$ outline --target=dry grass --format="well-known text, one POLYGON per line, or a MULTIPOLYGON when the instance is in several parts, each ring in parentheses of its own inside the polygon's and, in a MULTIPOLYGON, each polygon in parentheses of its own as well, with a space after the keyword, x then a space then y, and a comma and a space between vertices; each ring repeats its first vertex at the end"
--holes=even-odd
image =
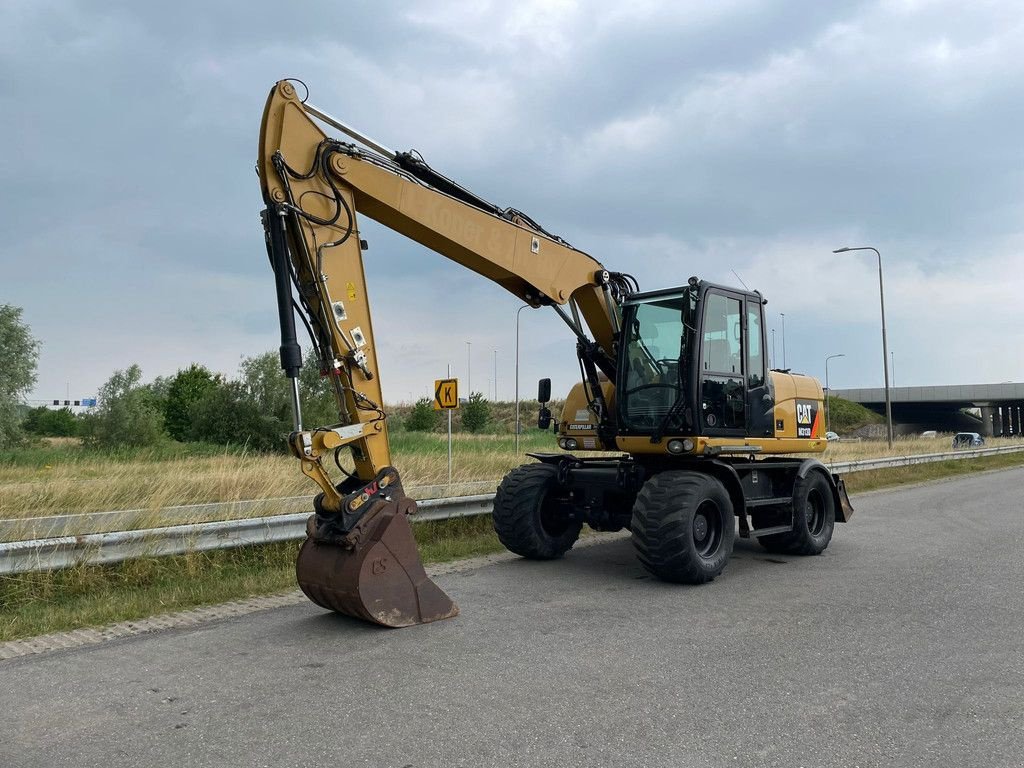
MULTIPOLYGON (((107 456, 74 449, 44 452, 38 462, 0 464, 0 520, 118 510, 142 510, 138 524, 167 506, 313 495, 317 488, 299 470, 296 460, 290 456, 231 452, 227 451, 209 456, 184 455, 156 460, 146 454, 134 459, 113 460, 107 456)), ((525 459, 514 452, 514 440, 511 436, 457 435, 453 449, 453 493, 482 492, 471 484, 485 481, 496 483, 505 473, 525 459)), ((394 464, 400 469, 405 486, 418 496, 445 494, 447 482, 447 437, 440 434, 399 434, 393 441, 394 464)), ((522 450, 553 450, 551 435, 523 435, 522 450)))
MULTIPOLYGON (((156 523, 161 509, 170 506, 313 495, 316 487, 301 474, 294 459, 288 456, 230 452, 162 458, 144 454, 118 458, 92 454, 69 443, 42 454, 39 462, 0 464, 0 520, 115 510, 142 510, 134 524, 142 527, 156 523)), ((514 453, 514 437, 459 434, 455 439, 452 493, 486 492, 486 483, 497 484, 503 474, 527 459, 514 453)), ((406 487, 419 497, 447 494, 447 441, 444 435, 421 433, 398 433, 393 440, 394 463, 401 471, 406 487)), ((827 462, 949 451, 949 437, 930 439, 898 439, 890 452, 884 442, 871 441, 831 443, 822 458, 827 462)), ((555 450, 551 434, 532 432, 522 435, 521 452, 555 450)), ((1020 440, 994 438, 987 445, 1020 445, 1020 440)), ((272 504, 248 514, 272 514, 281 510, 272 504)))
MULTIPOLYGON (((830 442, 822 460, 829 462, 843 462, 863 459, 950 452, 952 435, 944 434, 933 438, 907 437, 897 437, 891 450, 884 441, 864 440, 859 442, 843 441, 830 442)), ((1009 446, 1019 446, 1024 445, 1019 438, 986 438, 986 447, 1009 446)))

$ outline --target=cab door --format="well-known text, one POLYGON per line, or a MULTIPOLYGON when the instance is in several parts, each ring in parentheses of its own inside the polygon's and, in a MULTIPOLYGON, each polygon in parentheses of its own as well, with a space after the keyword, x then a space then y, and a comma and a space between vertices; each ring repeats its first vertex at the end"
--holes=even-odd
POLYGON ((746 432, 747 410, 746 354, 744 341, 745 319, 745 301, 742 295, 719 289, 709 289, 702 300, 701 343, 699 362, 699 412, 700 434, 711 436, 744 436, 746 432))
POLYGON ((747 434, 752 437, 770 437, 774 435, 773 415, 774 411, 774 394, 771 388, 771 381, 767 374, 767 357, 765 353, 765 345, 766 335, 763 323, 763 306, 760 298, 747 296, 745 300, 745 316, 744 335, 747 393, 747 434))

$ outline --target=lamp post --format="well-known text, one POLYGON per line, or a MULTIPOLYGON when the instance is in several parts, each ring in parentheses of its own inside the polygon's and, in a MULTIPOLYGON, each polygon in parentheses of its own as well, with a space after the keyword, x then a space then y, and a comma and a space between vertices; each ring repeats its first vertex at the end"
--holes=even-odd
POLYGON ((855 251, 870 250, 875 252, 878 262, 879 285, 881 316, 881 325, 883 348, 883 361, 888 445, 891 450, 893 443, 893 430, 889 376, 889 356, 887 345, 886 325, 884 307, 884 295, 882 265, 880 252, 876 248, 869 246, 863 247, 846 247, 835 249, 832 253, 842 253, 855 251))
POLYGON ((775 343, 775 329, 773 328, 771 329, 772 349, 772 368, 777 367, 777 361, 775 343))
POLYGON ((826 393, 826 401, 825 405, 826 417, 826 432, 830 431, 830 393, 828 367, 828 361, 834 358, 845 357, 845 354, 842 353, 838 354, 830 355, 825 358, 825 375, 826 381, 825 385, 826 393))
POLYGON ((468 398, 472 393, 471 386, 471 342, 466 341, 467 351, 467 379, 466 392, 468 398))
POLYGON ((782 342, 783 364, 782 369, 788 369, 786 362, 786 345, 785 322, 785 313, 780 313, 782 320, 782 342))
POLYGON ((519 376, 519 324, 520 312, 531 305, 525 304, 518 308, 516 312, 515 333, 515 451, 517 456, 519 454, 521 425, 520 420, 519 376))

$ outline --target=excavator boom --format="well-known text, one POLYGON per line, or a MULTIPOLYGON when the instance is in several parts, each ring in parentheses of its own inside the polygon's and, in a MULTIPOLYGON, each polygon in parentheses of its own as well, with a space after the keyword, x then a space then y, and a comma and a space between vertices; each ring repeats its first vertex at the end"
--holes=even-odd
POLYGON ((288 441, 303 471, 322 488, 297 565, 299 583, 315 603, 393 627, 453 616, 457 609, 424 574, 407 521, 416 505, 402 493, 397 471, 391 465, 377 354, 362 259, 365 246, 357 219, 367 216, 496 283, 533 307, 553 306, 574 333, 587 376, 600 398, 599 373, 614 376, 613 348, 619 328, 619 302, 628 285, 588 255, 550 233, 521 212, 492 205, 430 168, 415 152, 396 153, 301 100, 290 82, 281 80, 270 92, 261 124, 258 170, 266 207, 264 221, 270 258, 275 272, 282 337, 282 366, 293 381, 294 429, 288 441), (323 373, 330 378, 337 398, 339 419, 336 425, 304 428, 296 381, 301 362, 292 310, 296 309, 306 325, 323 373), (357 140, 358 144, 327 136, 317 120, 357 140), (345 477, 336 484, 324 461, 332 456, 345 477), (346 449, 355 469, 344 471, 338 454, 346 449))

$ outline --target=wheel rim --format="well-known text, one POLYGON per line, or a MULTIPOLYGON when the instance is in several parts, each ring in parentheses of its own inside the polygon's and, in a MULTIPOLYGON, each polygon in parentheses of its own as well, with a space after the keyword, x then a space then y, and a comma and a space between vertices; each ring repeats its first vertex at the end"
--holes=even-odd
POLYGON ((716 503, 710 500, 706 500, 698 506, 694 514, 691 529, 692 538, 695 550, 699 556, 706 559, 716 554, 720 547, 723 537, 723 523, 721 511, 716 503))
POLYGON ((825 526, 825 508, 824 499, 821 493, 818 489, 812 489, 808 495, 805 512, 808 531, 813 536, 817 536, 821 534, 825 526))
POLYGON ((569 529, 570 521, 565 511, 565 506, 562 500, 550 494, 545 494, 540 504, 539 512, 540 524, 545 533, 553 537, 561 536, 569 529))

